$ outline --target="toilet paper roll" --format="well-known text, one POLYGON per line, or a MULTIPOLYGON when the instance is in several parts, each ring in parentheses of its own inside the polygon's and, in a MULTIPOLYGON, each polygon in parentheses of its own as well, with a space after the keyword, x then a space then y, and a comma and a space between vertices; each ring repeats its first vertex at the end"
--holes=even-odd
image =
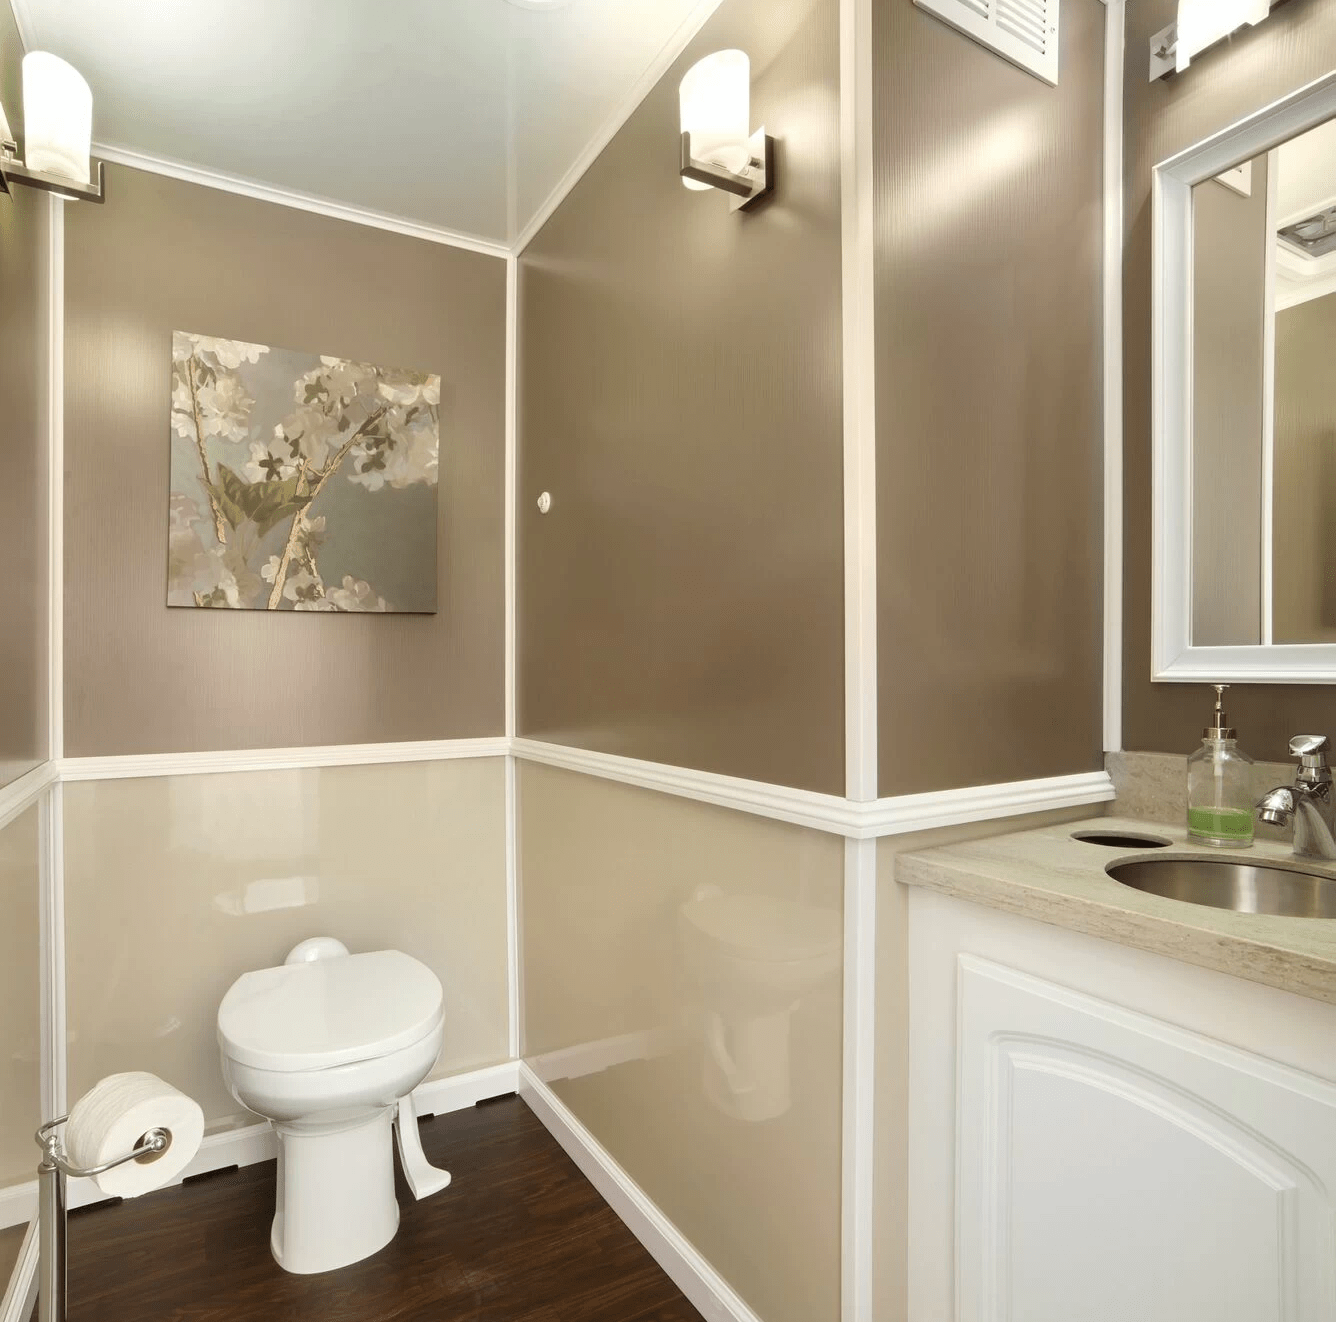
POLYGON ((130 1161, 94 1178, 105 1195, 132 1198, 161 1187, 180 1174, 199 1149, 204 1125, 202 1110, 194 1100, 149 1072, 128 1072, 105 1077, 75 1104, 64 1130, 64 1148, 69 1163, 86 1170, 131 1153, 147 1131, 158 1127, 169 1131, 171 1139, 168 1149, 151 1159, 130 1161))

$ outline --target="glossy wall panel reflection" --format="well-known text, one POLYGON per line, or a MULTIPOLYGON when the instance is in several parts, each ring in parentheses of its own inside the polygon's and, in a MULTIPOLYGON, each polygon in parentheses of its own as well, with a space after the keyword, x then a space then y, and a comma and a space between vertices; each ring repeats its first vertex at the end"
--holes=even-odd
POLYGON ((839 1309, 843 841, 836 837, 582 775, 521 762, 519 812, 526 1059, 665 1213, 767 1322, 835 1322, 839 1309))
POLYGON ((0 831, 0 1187, 34 1180, 37 1154, 32 1135, 40 1121, 39 897, 38 808, 33 806, 0 831))
POLYGON ((215 1038, 216 1006, 232 981, 243 971, 279 964, 294 943, 312 935, 336 936, 355 951, 398 947, 434 968, 445 989, 446 1039, 436 1075, 455 1073, 507 1059, 507 1016, 504 762, 494 759, 75 783, 65 787, 65 852, 70 1096, 75 1098, 105 1074, 126 1069, 151 1069, 199 1099, 214 1128, 245 1115, 223 1087, 215 1038))

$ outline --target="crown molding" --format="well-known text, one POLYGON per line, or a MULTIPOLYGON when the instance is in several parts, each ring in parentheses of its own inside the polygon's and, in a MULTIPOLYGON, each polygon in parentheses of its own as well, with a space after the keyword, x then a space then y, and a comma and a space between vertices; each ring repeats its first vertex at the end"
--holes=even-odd
POLYGON ((258 181, 107 143, 94 142, 92 154, 103 161, 251 198, 414 238, 500 258, 508 256, 510 249, 505 243, 314 195, 286 189, 258 181))
POLYGON ((618 108, 610 115, 538 209, 520 231, 511 250, 519 257, 648 95, 664 76, 719 6, 722 0, 700 0, 651 62, 618 108))
POLYGON ((27 8, 26 0, 10 0, 10 7, 24 52, 32 51, 37 46, 35 32, 30 15, 27 8))

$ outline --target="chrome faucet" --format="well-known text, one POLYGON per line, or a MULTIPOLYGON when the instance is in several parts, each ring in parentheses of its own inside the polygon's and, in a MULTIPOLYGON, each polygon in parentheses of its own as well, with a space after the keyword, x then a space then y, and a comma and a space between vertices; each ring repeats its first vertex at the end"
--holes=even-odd
POLYGON ((1293 854, 1299 858, 1336 861, 1336 803, 1333 799, 1333 777, 1326 759, 1328 738, 1317 735, 1301 735, 1290 739, 1290 754, 1301 759, 1294 784, 1271 789, 1257 804, 1257 817, 1264 823, 1282 826, 1294 821, 1293 854))

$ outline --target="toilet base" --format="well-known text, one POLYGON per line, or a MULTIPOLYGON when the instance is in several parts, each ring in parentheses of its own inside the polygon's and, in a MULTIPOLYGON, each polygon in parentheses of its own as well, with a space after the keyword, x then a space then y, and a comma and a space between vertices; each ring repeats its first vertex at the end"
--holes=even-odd
POLYGON ((392 1241, 399 1225, 399 1207, 395 1196, 392 1134, 393 1107, 385 1107, 351 1121, 321 1125, 274 1123, 279 1145, 276 1209, 271 1232, 271 1252, 282 1269, 297 1274, 312 1274, 334 1270, 369 1257, 392 1241))

